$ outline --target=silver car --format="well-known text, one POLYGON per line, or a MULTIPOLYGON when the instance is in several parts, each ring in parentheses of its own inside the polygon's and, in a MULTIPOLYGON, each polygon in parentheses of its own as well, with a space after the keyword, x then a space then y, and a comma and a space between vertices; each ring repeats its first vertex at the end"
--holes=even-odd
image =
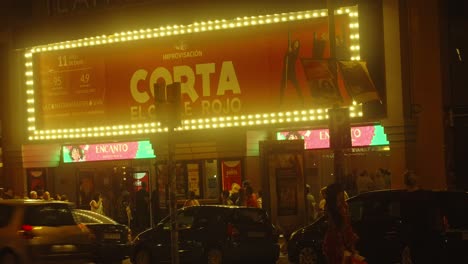
POLYGON ((14 200, 0 200, 0 263, 49 263, 53 262, 62 263, 66 260, 66 263, 80 262, 78 263, 88 262, 92 259, 94 235, 88 229, 85 225, 80 225, 75 222, 70 205, 70 203, 54 201, 32 200, 12 199, 14 200))

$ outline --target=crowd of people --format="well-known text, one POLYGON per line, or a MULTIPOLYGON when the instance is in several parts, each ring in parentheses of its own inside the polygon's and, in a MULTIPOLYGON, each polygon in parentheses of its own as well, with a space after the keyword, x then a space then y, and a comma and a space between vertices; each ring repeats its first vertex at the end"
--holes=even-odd
MULTIPOLYGON (((344 179, 341 180, 345 199, 347 199, 351 196, 370 191, 387 189, 391 188, 391 173, 386 169, 380 168, 371 174, 365 169, 359 172, 356 168, 350 173, 346 175, 344 179)), ((325 213, 326 190, 327 186, 321 188, 319 192, 319 200, 316 200, 309 185, 305 185, 306 218, 308 223, 312 223, 317 218, 325 213)))
POLYGON ((369 191, 377 190, 386 189, 390 188, 391 184, 391 174, 389 170, 384 168, 379 168, 374 171, 370 172, 366 169, 361 170, 355 169, 350 173, 346 175, 344 179, 342 180, 344 189, 352 196, 361 193, 369 191))
POLYGON ((13 191, 10 187, 5 190, 4 188, 0 188, 0 200, 5 199, 36 199, 50 201, 68 201, 68 198, 66 194, 60 194, 58 193, 54 195, 51 195, 49 191, 40 190, 34 190, 30 191, 28 195, 23 197, 22 196, 14 195, 13 191))
POLYGON ((233 183, 230 190, 224 190, 221 194, 221 199, 220 197, 221 204, 228 205, 234 205, 251 207, 262 208, 262 192, 260 189, 256 194, 253 189, 253 188, 248 180, 242 181, 242 187, 237 183, 233 183))
MULTIPOLYGON (((232 205, 252 207, 258 208, 262 208, 262 192, 260 189, 256 194, 253 189, 253 188, 248 180, 242 181, 242 186, 237 183, 232 183, 230 190, 223 190, 220 195, 219 203, 225 205, 232 205)), ((188 199, 184 203, 183 207, 190 206, 195 206, 200 205, 199 201, 196 198, 194 191, 190 191, 188 199)))
POLYGON ((5 199, 12 199, 14 198, 13 191, 11 188, 7 188, 6 191, 4 188, 0 188, 0 200, 5 199))

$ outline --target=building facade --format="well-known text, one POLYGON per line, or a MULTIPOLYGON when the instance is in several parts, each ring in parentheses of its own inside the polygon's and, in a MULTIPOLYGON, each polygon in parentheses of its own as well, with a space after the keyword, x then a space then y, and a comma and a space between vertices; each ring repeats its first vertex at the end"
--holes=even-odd
MULTIPOLYGON (((291 1, 273 1, 266 7, 260 0, 221 4, 182 2, 176 6, 156 1, 49 1, 6 3, 12 12, 4 18, 10 23, 2 31, 2 68, 2 185, 10 187, 20 196, 38 187, 67 195, 80 206, 85 207, 92 192, 102 192, 112 201, 121 189, 136 192, 145 180, 155 193, 155 203, 166 206, 168 145, 173 142, 177 179, 177 195, 182 201, 191 190, 207 203, 217 203, 220 192, 235 182, 250 181, 255 190, 262 190, 268 207, 277 220, 288 221, 290 215, 302 218, 304 185, 309 184, 318 199, 320 188, 334 181, 334 151, 330 148, 327 110, 337 104, 350 108, 351 140, 357 144, 345 151, 343 161, 349 187, 354 180, 351 175, 367 170, 372 173, 381 168, 392 173, 387 182, 394 188, 404 187, 402 175, 405 169, 415 169, 424 188, 464 187, 451 162, 449 167, 446 159, 453 157, 450 142, 447 108, 451 103, 444 91, 450 83, 445 49, 447 17, 439 1, 338 1, 334 15, 337 60, 350 62, 365 61, 376 89, 375 94, 352 90, 350 85, 337 83, 330 97, 318 88, 327 87, 328 75, 318 70, 330 56, 327 7, 325 2, 291 1), (181 125, 172 133, 160 122, 153 85, 162 80, 166 83, 181 82, 182 98, 181 125), (73 162, 73 151, 89 159, 73 162), (301 143, 284 141, 295 134, 301 143)), ((113 206, 109 204, 107 213, 111 215, 113 206)))

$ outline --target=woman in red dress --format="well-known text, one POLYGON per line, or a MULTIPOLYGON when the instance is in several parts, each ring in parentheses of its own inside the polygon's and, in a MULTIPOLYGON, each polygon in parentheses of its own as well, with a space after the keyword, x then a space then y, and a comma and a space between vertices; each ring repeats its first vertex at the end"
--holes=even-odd
POLYGON ((351 263, 351 259, 348 255, 350 256, 355 253, 355 244, 359 237, 353 232, 350 221, 348 206, 345 200, 344 190, 340 184, 331 184, 326 188, 325 195, 326 203, 325 210, 328 220, 328 227, 323 244, 323 252, 327 260, 327 264, 343 264, 351 263), (346 257, 345 252, 349 253, 346 257))

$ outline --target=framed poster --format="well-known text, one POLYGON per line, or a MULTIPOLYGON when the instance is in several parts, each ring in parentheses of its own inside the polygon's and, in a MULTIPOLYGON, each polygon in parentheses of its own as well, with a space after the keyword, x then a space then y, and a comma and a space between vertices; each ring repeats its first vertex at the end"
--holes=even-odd
POLYGON ((240 185, 238 186, 242 186, 242 164, 241 160, 224 160, 222 161, 221 161, 222 183, 223 190, 231 190, 232 183, 236 183, 240 185))
POLYGON ((196 196, 200 196, 200 164, 198 163, 187 163, 186 166, 187 166, 188 186, 188 192, 192 191, 194 192, 196 196))
POLYGON ((133 190, 135 193, 137 192, 142 188, 142 184, 145 183, 147 187, 146 189, 148 190, 149 185, 150 187, 149 180, 149 172, 147 171, 140 171, 138 172, 134 172, 133 175, 133 190))
POLYGON ((278 216, 282 216, 297 215, 298 211, 297 190, 297 179, 298 177, 296 168, 277 168, 276 171, 277 200, 278 212, 278 216))
POLYGON ((47 171, 46 168, 28 168, 27 171, 28 188, 27 191, 28 191, 27 195, 29 196, 29 192, 34 190, 35 192, 42 191, 42 192, 47 189, 46 182, 47 171))

